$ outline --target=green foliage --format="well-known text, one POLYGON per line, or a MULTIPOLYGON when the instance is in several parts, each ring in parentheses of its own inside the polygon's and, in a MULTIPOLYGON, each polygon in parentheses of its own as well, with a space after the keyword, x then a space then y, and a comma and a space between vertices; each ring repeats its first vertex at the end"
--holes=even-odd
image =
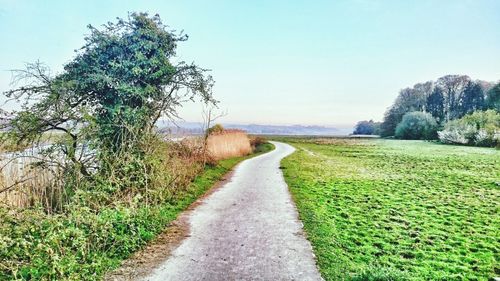
POLYGON ((58 167, 64 169, 57 177, 66 177, 61 182, 74 182, 78 185, 70 187, 73 193, 77 190, 110 186, 109 191, 123 190, 135 186, 146 187, 149 183, 149 178, 154 177, 148 159, 150 139, 155 137, 155 123, 161 116, 172 117, 176 115, 176 109, 182 105, 183 101, 198 98, 207 103, 214 103, 211 90, 213 82, 211 77, 206 75, 206 71, 193 64, 182 62, 174 63, 178 43, 186 40, 187 36, 169 31, 157 15, 151 17, 145 13, 131 13, 127 19, 118 19, 116 23, 109 23, 98 29, 89 25, 90 34, 86 37, 84 46, 78 50, 75 58, 65 65, 62 73, 53 77, 47 67, 40 63, 27 64, 27 69, 18 73, 18 80, 24 85, 5 93, 7 97, 22 101, 20 111, 12 112, 3 127, 8 128, 7 140, 37 148, 41 136, 46 132, 59 131, 65 135, 40 149, 41 158, 49 168, 58 167), (79 184, 75 179, 82 179, 79 184))
POLYGON ((409 112, 416 111, 422 111, 425 107, 426 103, 426 99, 432 90, 433 82, 427 82, 425 83, 420 83, 415 85, 411 88, 406 88, 401 90, 393 105, 387 110, 384 116, 384 120, 381 126, 381 135, 385 137, 388 136, 393 136, 395 133, 396 126, 402 121, 403 115, 409 112))
POLYGON ((220 124, 215 124, 215 125, 207 129, 207 131, 208 135, 222 133, 224 131, 224 127, 220 124))
POLYGON ((479 84, 469 81, 463 92, 460 97, 459 104, 457 109, 458 113, 457 116, 459 118, 465 115, 484 108, 485 104, 484 94, 483 90, 479 84))
POLYGON ((423 112, 416 111, 407 113, 403 116, 402 120, 397 126, 395 132, 395 137, 402 139, 425 140, 429 140, 437 138, 437 132, 438 126, 434 118, 431 114, 423 112))
POLYGON ((497 238, 499 221, 498 208, 500 174, 499 151, 489 148, 450 146, 420 141, 325 139, 309 139, 290 138, 284 139, 297 148, 296 152, 282 161, 284 175, 296 204, 308 238, 311 242, 323 277, 327 280, 491 280, 499 273, 498 256, 500 249, 497 238))
POLYGON ((426 103, 426 109, 437 121, 439 123, 443 122, 445 118, 444 103, 444 97, 442 88, 436 87, 432 92, 427 98, 426 103))
POLYGON ((268 142, 264 142, 266 143, 258 144, 256 145, 254 151, 254 153, 260 154, 261 153, 265 153, 265 152, 273 150, 275 148, 274 145, 268 142))
POLYGON ((383 122, 381 125, 381 135, 385 137, 395 135, 396 126, 400 123, 403 117, 406 113, 414 111, 429 112, 436 120, 440 124, 459 118, 474 111, 483 110, 488 103, 484 98, 488 96, 495 97, 494 91, 486 96, 485 92, 492 84, 484 81, 472 81, 471 78, 465 75, 447 75, 435 80, 417 84, 412 87, 401 90, 395 101, 385 113, 383 122))
POLYGON ((366 121, 361 121, 356 124, 355 129, 352 134, 359 135, 379 135, 380 133, 380 122, 375 122, 372 120, 367 121, 365 120, 366 121))
MULTIPOLYGON (((16 213, 0 206, 0 280, 99 280, 108 271, 119 266, 120 262, 152 239, 193 202, 206 191, 235 165, 248 157, 239 157, 220 161, 217 166, 207 166, 204 171, 197 176, 188 179, 189 185, 177 188, 175 193, 163 194, 163 200, 144 202, 143 197, 152 196, 157 191, 129 194, 134 199, 120 198, 116 195, 110 200, 106 192, 88 191, 79 191, 71 205, 64 214, 48 215, 40 209, 29 209, 16 213), (99 212, 94 209, 86 205, 98 204, 99 212)), ((266 152, 274 148, 268 144, 259 148, 260 153, 266 152)), ((167 166, 178 164, 179 159, 167 166)), ((169 190, 164 185, 162 190, 169 190)), ((107 189, 103 186, 100 190, 107 189)))
POLYGON ((171 61, 176 52, 177 43, 186 40, 186 36, 174 34, 167 29, 158 16, 151 17, 142 13, 132 13, 127 21, 120 19, 115 23, 108 23, 100 30, 89 25, 90 34, 86 39, 86 43, 74 60, 65 66, 65 72, 60 79, 71 82, 74 86, 71 90, 85 98, 85 102, 93 105, 94 116, 93 121, 97 131, 97 146, 115 152, 122 146, 133 147, 136 140, 153 128, 156 121, 162 114, 169 115, 174 113, 173 109, 180 101, 177 90, 182 87, 190 94, 189 99, 198 95, 208 102, 212 99, 210 91, 211 81, 203 76, 203 70, 193 65, 175 64, 171 61))
POLYGON ((392 106, 385 112, 383 121, 380 127, 380 132, 382 137, 385 137, 394 136, 396 127, 399 123, 401 120, 404 113, 403 111, 394 106, 392 106))
POLYGON ((487 108, 495 110, 499 112, 500 112, 500 83, 498 83, 488 91, 485 103, 487 108))
POLYGON ((500 112, 493 110, 488 110, 486 111, 477 111, 471 114, 465 116, 459 119, 453 120, 445 124, 444 130, 443 130, 438 133, 441 142, 451 144, 460 144, 482 146, 488 146, 492 147, 500 145, 500 112))

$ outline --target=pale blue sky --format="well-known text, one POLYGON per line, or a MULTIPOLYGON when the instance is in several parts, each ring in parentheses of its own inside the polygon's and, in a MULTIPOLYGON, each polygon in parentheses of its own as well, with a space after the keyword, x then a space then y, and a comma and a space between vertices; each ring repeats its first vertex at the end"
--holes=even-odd
MULTIPOLYGON (((82 45, 87 24, 99 25, 116 17, 125 17, 129 11, 144 11, 160 14, 164 22, 174 29, 183 30, 190 36, 189 40, 180 45, 178 53, 182 59, 211 69, 216 82, 215 95, 229 114, 220 121, 237 123, 294 124, 309 124, 349 126, 362 119, 381 119, 386 108, 392 103, 399 89, 423 81, 432 80, 446 74, 469 74, 472 78, 493 81, 500 79, 500 0, 372 1, 365 0, 347 1, 145 1, 19 1, 0 0, 0 91, 8 90, 11 74, 7 70, 21 67, 26 62, 41 60, 57 71, 73 57, 73 51, 82 45)), ((188 121, 200 120, 200 104, 190 104, 180 114, 188 121)))

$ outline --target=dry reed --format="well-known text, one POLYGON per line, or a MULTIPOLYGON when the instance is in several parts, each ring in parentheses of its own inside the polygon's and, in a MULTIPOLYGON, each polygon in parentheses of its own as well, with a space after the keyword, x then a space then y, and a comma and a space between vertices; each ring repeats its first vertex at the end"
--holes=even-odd
POLYGON ((216 134, 212 134, 208 137, 207 144, 207 149, 209 153, 214 159, 219 160, 235 157, 244 156, 250 154, 252 151, 252 149, 248 135, 244 131, 238 130, 225 130, 221 132, 216 134))
POLYGON ((15 207, 22 208, 39 204, 45 207, 53 206, 55 202, 60 202, 63 196, 62 191, 61 184, 54 175, 54 171, 47 168, 37 167, 33 165, 39 160, 26 155, 21 156, 9 154, 3 154, 0 160, 0 203, 5 204, 11 207, 15 207))

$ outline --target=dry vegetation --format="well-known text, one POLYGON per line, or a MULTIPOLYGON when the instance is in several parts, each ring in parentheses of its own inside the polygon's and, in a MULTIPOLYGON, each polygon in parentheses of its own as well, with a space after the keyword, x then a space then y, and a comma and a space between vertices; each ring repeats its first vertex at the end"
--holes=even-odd
POLYGON ((0 149, 0 204, 5 204, 10 208, 22 208, 31 207, 39 203, 44 206, 48 206, 53 205, 56 201, 60 202, 62 197, 64 197, 64 190, 60 188, 63 185, 57 180, 62 178, 57 174, 61 171, 57 169, 52 169, 39 165, 42 156, 36 154, 33 150, 25 149, 20 151, 4 150, 0 149))
POLYGON ((208 137, 207 144, 207 148, 209 153, 213 158, 217 160, 226 159, 233 157, 238 157, 247 155, 251 153, 252 149, 248 135, 244 131, 238 130, 224 130, 217 133, 212 134, 208 137))
MULTIPOLYGON (((63 178, 57 168, 37 165, 42 156, 31 150, 25 150, 21 153, 0 151, 0 204, 6 205, 10 208, 20 208, 33 207, 39 205, 49 212, 53 211, 55 206, 62 204, 69 196, 64 188, 64 183, 58 180, 63 178)), ((214 165, 219 160, 249 155, 258 145, 265 143, 264 139, 258 137, 250 139, 245 132, 238 130, 226 130, 209 135, 207 141, 207 155, 204 155, 202 138, 192 138, 186 139, 179 143, 173 142, 163 145, 150 145, 150 153, 159 153, 165 155, 161 165, 156 167, 172 175, 169 186, 157 190, 162 192, 173 193, 181 186, 185 186, 201 171, 203 158, 208 159, 207 163, 214 165)), ((134 195, 133 189, 129 189, 119 197, 130 198, 134 195)), ((156 179, 160 184, 165 179, 156 179)), ((149 179, 154 183, 155 179, 149 179)))
MULTIPOLYGON (((238 157, 211 163, 206 162, 203 148, 200 144, 200 139, 189 139, 182 142, 166 142, 154 137, 147 145, 147 157, 144 161, 147 165, 147 182, 143 185, 137 180, 138 174, 131 173, 129 178, 120 178, 128 188, 114 188, 109 185, 89 186, 79 185, 78 181, 63 184, 54 181, 54 176, 47 176, 47 170, 39 167, 32 169, 33 162, 20 158, 18 163, 10 162, 10 169, 3 167, 0 185, 5 186, 16 182, 15 178, 27 176, 34 178, 15 186, 2 194, 0 208, 0 280, 97 280, 107 271, 118 266, 120 262, 157 235, 183 210, 201 195, 244 157, 238 157), (73 187, 65 200, 55 200, 51 194, 52 187, 69 187, 73 187), (50 209, 48 205, 62 201, 63 208, 50 209), (51 202, 45 206, 42 202, 51 202)), ((271 150, 273 145, 267 144, 257 146, 255 151, 260 152, 271 150)), ((124 163, 107 163, 112 169, 124 163)), ((248 136, 240 134, 240 140, 248 136)), ((2 153, 4 159, 8 154, 2 153)))

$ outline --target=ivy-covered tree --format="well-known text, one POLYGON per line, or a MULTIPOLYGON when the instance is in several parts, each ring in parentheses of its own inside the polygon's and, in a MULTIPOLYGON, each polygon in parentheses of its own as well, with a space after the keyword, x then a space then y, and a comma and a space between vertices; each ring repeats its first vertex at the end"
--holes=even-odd
POLYGON ((117 155, 125 151, 141 157, 141 153, 138 143, 153 132, 156 122, 161 116, 170 117, 176 116, 176 110, 183 102, 197 97, 208 103, 214 103, 211 90, 213 81, 205 70, 195 65, 174 60, 178 43, 187 40, 187 36, 170 31, 162 22, 158 15, 150 16, 145 13, 131 13, 127 19, 119 19, 114 23, 109 23, 100 28, 89 26, 90 33, 85 39, 85 45, 77 51, 76 57, 64 66, 64 71, 54 77, 42 63, 29 64, 25 70, 18 71, 17 80, 23 85, 4 94, 8 97, 22 102, 21 110, 9 113, 4 127, 8 127, 9 139, 28 145, 32 144, 46 132, 53 131, 63 132, 64 137, 58 138, 50 147, 51 151, 65 155, 66 159, 84 175, 90 175, 89 165, 96 165, 96 159, 90 161, 86 154, 98 155, 97 159, 104 155, 117 155))

